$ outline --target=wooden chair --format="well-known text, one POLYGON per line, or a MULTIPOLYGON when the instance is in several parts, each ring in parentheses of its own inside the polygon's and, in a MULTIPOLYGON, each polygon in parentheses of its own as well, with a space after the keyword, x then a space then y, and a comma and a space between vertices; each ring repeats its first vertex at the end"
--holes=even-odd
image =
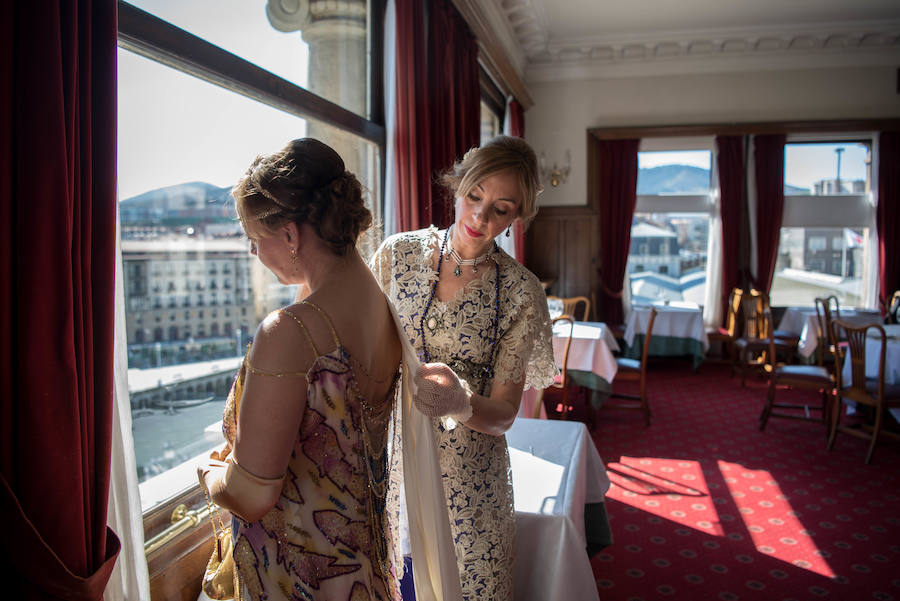
POLYGON ((567 322, 569 326, 560 373, 554 378, 554 382, 541 392, 535 406, 533 418, 540 418, 540 409, 546 397, 550 400, 557 400, 557 405, 555 409, 561 419, 565 420, 572 407, 569 400, 570 384, 567 365, 575 320, 571 316, 563 314, 551 320, 553 326, 560 322, 567 322))
POLYGON ((586 296, 565 297, 547 296, 548 300, 558 300, 563 302, 563 314, 571 316, 575 319, 581 321, 589 321, 591 302, 586 296), (577 316, 577 306, 582 303, 584 304, 584 309, 580 320, 577 316))
POLYGON ((649 348, 654 324, 657 314, 656 308, 652 308, 643 347, 641 361, 620 357, 616 358, 618 368, 613 385, 620 381, 635 381, 639 383, 639 395, 634 395, 612 392, 609 399, 624 399, 630 402, 604 403, 604 407, 619 409, 638 410, 643 413, 646 426, 650 426, 650 411, 646 391, 647 364, 649 348))
POLYGON ((871 324, 856 326, 836 318, 832 324, 834 340, 845 338, 847 342, 846 347, 838 347, 835 356, 835 374, 837 385, 827 449, 832 449, 838 431, 869 440, 870 444, 865 460, 866 465, 870 463, 876 444, 881 436, 888 436, 900 441, 900 436, 893 432, 882 429, 885 414, 888 409, 900 407, 900 384, 885 385, 885 363, 887 340, 884 328, 879 324, 871 324), (847 399, 872 408, 874 415, 874 425, 863 424, 862 427, 854 428, 842 424, 843 404, 841 399, 847 399), (874 379, 866 377, 866 356, 867 336, 870 330, 874 330, 880 337, 880 344, 877 375, 874 379), (844 382, 842 376, 842 361, 848 351, 850 355, 851 367, 851 382, 844 382))
MULTIPOLYGON (((747 372, 763 372, 768 362, 767 355, 769 351, 769 333, 774 327, 767 295, 760 291, 752 289, 742 299, 741 307, 743 327, 743 333, 734 343, 732 370, 741 373, 741 386, 745 388, 747 372)), ((774 348, 777 353, 786 354, 792 353, 796 349, 799 338, 785 339, 774 335, 774 348)))
MULTIPOLYGON (((775 330, 769 329, 767 360, 765 370, 769 376, 769 382, 766 403, 760 417, 759 430, 763 431, 770 417, 778 417, 808 421, 814 421, 824 424, 826 435, 829 429, 829 413, 831 405, 830 401, 834 387, 834 379, 827 369, 821 365, 785 365, 776 363, 775 330), (800 389, 821 391, 821 404, 816 406, 786 402, 775 402, 776 392, 779 386, 786 386, 792 389, 800 389), (816 418, 811 416, 810 411, 816 411, 821 414, 816 418), (803 409, 803 414, 796 413, 796 409, 803 409), (787 410, 792 412, 785 412, 781 410, 787 410)), ((772 318, 770 308, 764 308, 764 318, 771 323, 772 318)))
POLYGON ((834 366, 833 355, 835 351, 837 343, 833 338, 832 322, 834 313, 831 311, 834 308, 839 311, 836 304, 832 306, 831 299, 837 300, 835 296, 821 298, 819 297, 815 298, 815 307, 818 326, 821 333, 816 348, 816 360, 818 365, 822 366, 831 371, 834 366))
POLYGON ((896 290, 893 294, 887 309, 887 314, 885 319, 885 323, 890 324, 896 324, 900 323, 900 290, 896 290))
POLYGON ((737 338, 738 330, 738 320, 743 294, 743 289, 739 288, 734 288, 729 295, 728 310, 725 321, 725 326, 712 330, 707 331, 707 338, 710 344, 719 343, 721 350, 721 360, 733 362, 733 342, 737 338))

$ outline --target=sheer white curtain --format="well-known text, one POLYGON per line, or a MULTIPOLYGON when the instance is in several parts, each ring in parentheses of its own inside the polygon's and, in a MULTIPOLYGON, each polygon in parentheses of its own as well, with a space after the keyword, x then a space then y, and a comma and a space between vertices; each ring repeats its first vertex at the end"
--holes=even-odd
POLYGON ((878 310, 880 289, 878 237, 876 222, 876 209, 878 201, 878 195, 879 183, 878 179, 879 167, 879 136, 873 134, 871 155, 872 159, 871 171, 872 175, 871 190, 868 200, 868 206, 871 210, 869 217, 869 221, 866 225, 868 232, 864 239, 864 269, 861 294, 861 305, 866 308, 878 310))
POLYGON ((394 41, 396 37, 395 5, 393 0, 388 0, 385 12, 384 33, 384 63, 383 68, 384 82, 386 134, 384 200, 384 236, 385 238, 399 231, 396 197, 396 151, 395 146, 396 124, 396 61, 394 41))
POLYGON ((723 279, 721 199, 718 171, 718 147, 714 144, 713 157, 711 164, 711 180, 710 184, 712 205, 709 221, 707 255, 706 282, 703 317, 704 323, 707 327, 716 328, 722 323, 722 308, 721 303, 723 279))
POLYGON ((118 256, 116 262, 114 375, 115 381, 110 483, 108 514, 108 524, 117 534, 121 542, 121 551, 104 593, 104 601, 145 601, 150 599, 150 589, 146 557, 144 553, 144 533, 132 433, 132 422, 127 377, 127 346, 125 330, 124 281, 122 263, 120 231, 117 224, 117 240, 118 256))

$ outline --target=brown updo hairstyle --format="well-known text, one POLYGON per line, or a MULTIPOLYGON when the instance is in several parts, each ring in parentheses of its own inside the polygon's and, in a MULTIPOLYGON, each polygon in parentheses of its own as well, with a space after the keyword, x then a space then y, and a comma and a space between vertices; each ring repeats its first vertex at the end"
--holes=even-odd
POLYGON ((451 169, 441 175, 439 181, 449 192, 457 197, 464 197, 479 183, 488 177, 501 171, 510 170, 516 174, 522 196, 518 217, 526 227, 537 213, 537 197, 543 189, 540 182, 537 158, 531 146, 521 138, 503 135, 498 135, 479 147, 470 149, 451 169))
POLYGON ((280 151, 267 155, 259 155, 232 190, 238 215, 246 234, 270 235, 287 223, 309 224, 335 254, 342 256, 355 245, 361 233, 372 225, 372 216, 363 199, 362 187, 355 175, 346 170, 343 160, 332 148, 314 138, 304 138, 291 141, 280 151))

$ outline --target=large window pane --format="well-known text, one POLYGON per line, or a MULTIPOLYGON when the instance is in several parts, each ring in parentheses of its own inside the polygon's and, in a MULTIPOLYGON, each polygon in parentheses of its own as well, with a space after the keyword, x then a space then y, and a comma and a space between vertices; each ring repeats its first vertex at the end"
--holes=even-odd
MULTIPOLYGON (((257 154, 277 150, 292 138, 314 135, 335 147, 369 191, 370 209, 378 206, 380 171, 378 148, 353 135, 318 122, 303 120, 120 49, 119 54, 118 168, 130 394, 136 458, 143 508, 148 508, 197 482, 192 466, 196 457, 222 442, 220 421, 225 399, 244 350, 261 319, 273 309, 291 303, 297 290, 280 285, 250 254, 235 216, 230 190, 257 154)), ((370 248, 380 240, 377 232, 370 239, 370 248)))
POLYGON ((785 145, 785 172, 784 191, 785 195, 816 195, 861 194, 868 191, 869 173, 869 145, 864 143, 793 143, 785 145))
POLYGON ((815 298, 836 294, 843 305, 860 306, 865 303, 864 294, 867 273, 868 262, 878 260, 868 252, 868 237, 874 221, 873 207, 867 193, 871 190, 870 167, 870 141, 860 140, 849 142, 811 142, 789 143, 785 145, 785 173, 784 178, 785 206, 775 273, 770 293, 772 304, 784 306, 813 306, 815 298))
POLYGON ((687 213, 666 213, 660 214, 636 213, 632 224, 631 235, 631 244, 626 270, 630 286, 632 303, 647 303, 659 300, 685 301, 703 305, 706 285, 707 248, 709 232, 709 216, 705 214, 687 213))
POLYGON ((370 7, 366 1, 321 3, 305 2, 282 2, 278 0, 132 0, 130 3, 347 109, 365 117, 369 117, 368 90, 369 75, 368 38, 370 7), (319 9, 312 15, 311 6, 319 9))
POLYGON ((861 306, 865 263, 868 259, 866 251, 868 228, 784 227, 781 231, 780 243, 770 296, 772 305, 785 306, 813 306, 815 298, 833 294, 838 297, 842 306, 861 306))
POLYGON ((637 195, 697 195, 708 194, 710 190, 710 178, 711 152, 707 150, 698 150, 694 151, 643 151, 638 153, 638 164, 637 195))
POLYGON ((481 103, 480 138, 480 144, 483 144, 500 133, 500 119, 483 100, 481 103))

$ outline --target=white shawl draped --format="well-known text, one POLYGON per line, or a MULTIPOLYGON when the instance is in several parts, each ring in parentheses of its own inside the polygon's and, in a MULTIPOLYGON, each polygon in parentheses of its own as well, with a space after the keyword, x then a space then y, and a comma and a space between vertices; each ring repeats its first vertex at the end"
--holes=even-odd
POLYGON ((416 601, 462 601, 462 596, 455 551, 451 535, 445 495, 441 477, 436 444, 430 419, 414 407, 413 400, 416 392, 413 377, 420 364, 415 351, 406 336, 395 308, 387 298, 403 350, 403 364, 400 392, 402 427, 402 445, 403 477, 415 590, 416 601))

